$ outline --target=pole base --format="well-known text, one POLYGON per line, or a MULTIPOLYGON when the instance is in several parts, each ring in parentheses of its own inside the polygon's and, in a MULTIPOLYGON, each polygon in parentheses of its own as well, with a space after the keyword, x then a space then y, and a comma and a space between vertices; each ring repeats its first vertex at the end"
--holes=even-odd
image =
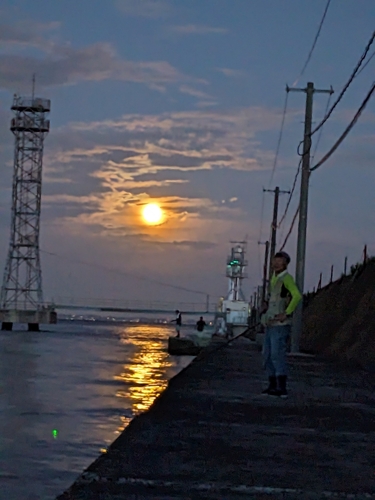
POLYGON ((31 332, 40 332, 39 325, 38 323, 28 323, 28 331, 31 332))
POLYGON ((12 331, 13 325, 13 323, 11 322, 2 322, 1 330, 4 331, 12 331))

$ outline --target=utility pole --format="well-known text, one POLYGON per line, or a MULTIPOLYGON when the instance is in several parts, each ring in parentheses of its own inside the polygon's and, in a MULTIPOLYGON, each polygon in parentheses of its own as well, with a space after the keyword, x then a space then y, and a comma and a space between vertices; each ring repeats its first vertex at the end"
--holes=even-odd
MULTIPOLYGON (((313 82, 308 82, 306 88, 302 89, 287 87, 287 91, 306 92, 305 118, 301 180, 298 234, 297 247, 296 270, 296 284, 302 294, 304 289, 305 258, 306 248, 307 218, 308 204, 308 196, 310 169, 311 136, 312 122, 313 98, 314 93, 324 93, 333 94, 332 86, 329 90, 321 90, 315 89, 313 82)), ((301 333, 302 329, 302 300, 296 310, 294 316, 291 347, 291 352, 298 353, 301 333)))
POLYGON ((278 214, 279 194, 290 194, 290 191, 282 191, 278 186, 273 190, 263 189, 263 192, 270 192, 274 193, 274 202, 273 217, 271 229, 271 238, 270 253, 269 265, 268 282, 268 293, 270 293, 270 287, 272 272, 272 259, 275 254, 276 244, 277 224, 278 214))

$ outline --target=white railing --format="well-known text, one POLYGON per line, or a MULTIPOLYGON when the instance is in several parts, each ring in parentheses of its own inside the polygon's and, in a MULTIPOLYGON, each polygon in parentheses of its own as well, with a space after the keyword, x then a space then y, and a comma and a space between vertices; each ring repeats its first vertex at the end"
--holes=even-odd
POLYGON ((49 112, 51 107, 51 102, 49 99, 33 97, 23 97, 15 95, 13 100, 12 109, 21 108, 30 108, 39 110, 45 112, 49 112))

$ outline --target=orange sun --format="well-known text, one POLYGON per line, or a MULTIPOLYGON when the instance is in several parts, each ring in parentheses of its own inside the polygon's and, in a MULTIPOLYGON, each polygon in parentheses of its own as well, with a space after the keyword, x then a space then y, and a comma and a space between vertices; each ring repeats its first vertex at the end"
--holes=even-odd
POLYGON ((155 225, 161 222, 163 218, 163 212, 159 205, 153 203, 152 203, 145 205, 142 212, 143 218, 147 224, 154 225, 155 225))

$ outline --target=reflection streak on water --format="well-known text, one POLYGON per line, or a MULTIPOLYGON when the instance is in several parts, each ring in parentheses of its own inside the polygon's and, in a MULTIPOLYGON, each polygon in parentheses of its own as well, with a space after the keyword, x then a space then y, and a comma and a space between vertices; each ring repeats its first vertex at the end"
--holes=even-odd
MULTIPOLYGON (((131 402, 132 413, 137 414, 148 409, 152 404, 157 396, 161 393, 168 383, 167 372, 172 366, 171 360, 166 351, 161 348, 160 341, 156 342, 150 339, 160 336, 160 327, 154 326, 135 326, 127 329, 121 334, 121 342, 126 343, 131 342, 135 349, 123 366, 122 372, 114 377, 115 380, 124 382, 125 387, 116 391, 116 396, 120 398, 125 398, 131 402)), ((123 418, 118 431, 122 431, 127 424, 129 423, 130 419, 123 418)))
POLYGON ((99 451, 105 453, 115 434, 119 433, 127 426, 134 415, 146 410, 165 387, 169 379, 190 362, 191 357, 169 357, 166 351, 166 340, 173 329, 163 326, 147 326, 138 324, 133 326, 69 324, 61 323, 44 332, 7 332, 0 335, 0 475, 19 478, 2 484, 0 494, 8 498, 42 499, 51 498, 61 493, 97 456, 99 451))

